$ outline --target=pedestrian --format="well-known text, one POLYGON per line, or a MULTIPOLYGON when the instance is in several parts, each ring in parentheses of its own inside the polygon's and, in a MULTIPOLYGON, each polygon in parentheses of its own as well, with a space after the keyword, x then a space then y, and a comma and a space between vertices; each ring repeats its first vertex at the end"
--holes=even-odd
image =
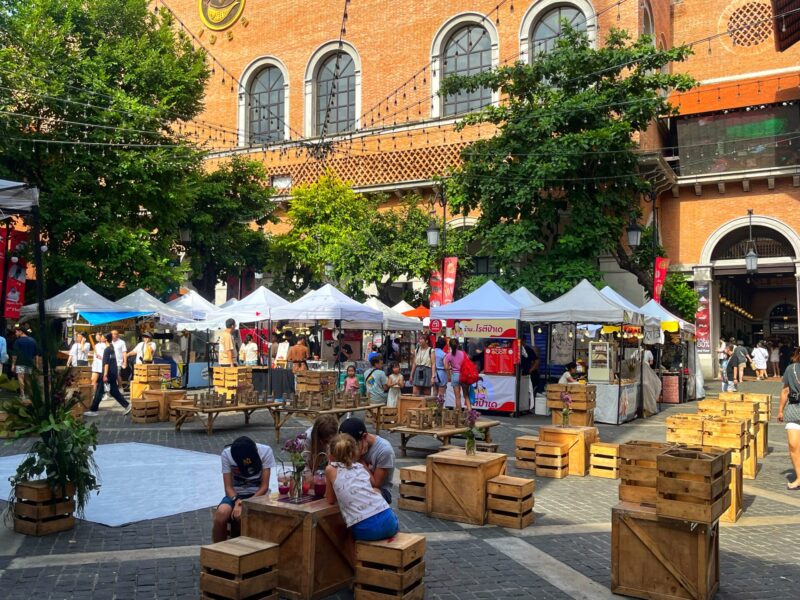
POLYGON ((8 362, 9 357, 8 352, 8 344, 5 335, 0 335, 0 374, 4 374, 6 366, 8 362))
POLYGON ((728 355, 728 361, 726 367, 726 372, 728 383, 726 391, 731 392, 738 392, 737 381, 737 375, 739 372, 740 354, 736 352, 736 346, 733 344, 728 344, 726 351, 728 355))
POLYGON ((240 362, 247 366, 254 366, 258 365, 258 345, 254 342, 252 333, 245 336, 245 341, 242 345, 239 351, 239 358, 240 362))
POLYGON ((347 368, 343 386, 343 391, 346 396, 353 397, 358 395, 360 388, 360 383, 357 377, 355 366, 349 365, 347 368))
POLYGON ((721 371, 723 368, 723 362, 727 362, 727 352, 726 354, 727 343, 724 338, 720 338, 717 353, 718 351, 718 361, 721 371))
POLYGON ((378 344, 373 343, 371 346, 371 350, 368 355, 367 357, 367 361, 371 363, 372 358, 376 356, 381 356, 380 348, 378 344))
POLYGON ((370 480, 373 486, 379 489, 381 494, 387 503, 391 505, 392 498, 393 476, 395 468, 395 454, 392 445, 385 439, 374 434, 368 433, 364 421, 356 417, 351 417, 343 421, 339 427, 339 432, 350 435, 356 442, 358 453, 357 460, 365 465, 370 474, 370 480))
POLYGON ((439 337, 436 342, 434 351, 435 367, 434 380, 435 394, 440 400, 444 400, 447 386, 447 373, 445 363, 445 359, 447 354, 445 350, 446 346, 446 341, 443 337, 439 337))
POLYGON ((800 490, 800 363, 800 348, 795 348, 791 359, 791 363, 784 372, 782 380, 782 389, 777 420, 786 424, 785 428, 787 432, 788 443, 790 456, 795 472, 795 476, 793 481, 788 482, 787 486, 788 490, 800 490))
POLYGON ((737 340, 734 350, 738 360, 737 363, 737 375, 736 380, 740 385, 744 379, 745 370, 748 363, 752 363, 752 358, 747 348, 742 340, 737 340))
POLYGON ((465 359, 467 356, 465 352, 459 348, 458 340, 455 338, 451 338, 449 343, 450 351, 444 358, 444 362, 447 374, 447 378, 453 389, 455 398, 455 409, 459 411, 462 410, 462 396, 467 410, 471 410, 471 403, 469 399, 469 386, 460 383, 460 371, 465 359))
POLYGON ((225 321, 225 328, 220 335, 218 345, 218 361, 221 367, 231 367, 236 366, 236 357, 235 346, 233 338, 233 334, 236 324, 234 319, 230 318, 225 321))
POLYGON ((429 344, 429 340, 427 336, 422 336, 412 358, 411 367, 411 380, 413 388, 412 394, 428 396, 431 390, 433 367, 435 360, 434 352, 429 344))
POLYGON ((111 344, 114 350, 117 363, 117 367, 119 375, 119 380, 120 386, 123 381, 127 381, 129 379, 127 362, 127 346, 125 341, 121 338, 118 330, 115 329, 111 331, 111 344))
POLYGON ((289 348, 287 355, 287 361, 291 363, 292 371, 296 372, 300 369, 300 365, 310 358, 310 352, 308 347, 307 347, 305 338, 300 335, 297 339, 295 344, 289 348))
POLYGON ((752 359, 756 375, 758 381, 763 380, 767 378, 767 366, 769 357, 769 353, 765 346, 763 341, 759 341, 752 353, 752 359))
POLYGON ((539 380, 539 370, 540 360, 536 350, 531 344, 523 343, 521 348, 520 363, 520 373, 523 375, 528 375, 530 380, 532 391, 532 408, 534 406, 539 380))
POLYGON ((330 442, 338 432, 339 422, 336 416, 331 414, 318 415, 314 421, 312 426, 305 431, 304 447, 310 458, 308 463, 313 473, 328 463, 328 454, 330 442))
POLYGON ((20 395, 23 400, 27 399, 26 392, 29 392, 27 385, 31 378, 33 372, 34 366, 41 367, 41 358, 39 350, 35 340, 24 330, 18 327, 15 330, 16 339, 12 351, 12 371, 16 373, 20 388, 20 395))
POLYGON ((403 377, 399 363, 393 362, 390 366, 390 372, 387 379, 388 386, 389 386, 386 406, 392 408, 396 408, 400 398, 405 381, 403 377))
POLYGON ((727 392, 730 382, 728 378, 728 373, 727 369, 730 356, 728 352, 728 347, 726 342, 724 353, 723 351, 724 358, 720 362, 720 372, 721 388, 721 392, 727 392))
POLYGON ((118 383, 119 375, 117 368, 117 363, 116 354, 112 344, 112 336, 109 332, 105 337, 106 343, 102 357, 102 380, 98 385, 95 392, 94 399, 89 411, 84 412, 84 416, 93 417, 98 415, 99 406, 103 397, 103 390, 107 393, 121 405, 125 409, 123 414, 127 415, 131 411, 131 406, 129 402, 125 400, 119 389, 118 383))
POLYGON ((782 374, 791 363, 792 352, 792 348, 783 340, 781 340, 779 352, 780 362, 780 371, 782 374))
POLYGON ((562 374, 558 382, 560 385, 577 383, 578 381, 575 377, 577 370, 577 362, 571 362, 565 365, 565 370, 562 374))
POLYGON ((152 364, 154 360, 157 348, 156 343, 152 341, 152 335, 146 331, 141 334, 141 341, 129 352, 127 352, 127 357, 135 356, 135 364, 152 364))
POLYGON ((382 357, 378 356, 372 359, 371 364, 371 368, 365 372, 364 377, 365 385, 370 404, 386 404, 388 397, 388 378, 383 369, 383 361, 382 357))
POLYGON ((484 341, 478 338, 474 338, 466 343, 466 353, 475 365, 479 373, 482 373, 484 368, 484 341))
POLYGON ((344 341, 344 334, 340 332, 337 335, 337 344, 334 349, 335 365, 341 365, 349 361, 353 353, 352 347, 344 341))
POLYGON ((78 331, 75 335, 75 340, 70 349, 66 365, 68 367, 79 367, 88 365, 88 356, 91 349, 89 342, 87 342, 83 333, 78 331))
POLYGON ((772 341, 770 344, 770 366, 772 371, 771 376, 776 377, 781 377, 780 366, 780 360, 779 343, 776 341, 772 341))
POLYGON ((102 363, 103 353, 106 346, 105 339, 100 332, 95 333, 95 343, 91 368, 92 376, 91 381, 93 391, 96 395, 98 386, 102 386, 102 363))

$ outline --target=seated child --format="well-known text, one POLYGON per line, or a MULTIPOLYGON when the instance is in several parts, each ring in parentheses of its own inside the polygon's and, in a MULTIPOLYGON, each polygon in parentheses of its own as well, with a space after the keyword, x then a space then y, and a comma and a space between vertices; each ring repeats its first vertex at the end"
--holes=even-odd
POLYGON ((326 499, 332 504, 338 502, 343 517, 355 541, 374 541, 390 538, 398 532, 399 526, 397 518, 381 494, 379 490, 373 487, 370 481, 370 475, 364 465, 358 462, 358 450, 354 438, 347 434, 338 434, 332 439, 329 449, 330 464, 326 468, 326 499))
POLYGON ((276 465, 273 453, 269 445, 257 444, 247 436, 241 436, 222 451, 221 458, 225 496, 218 506, 214 518, 212 537, 214 543, 227 539, 227 525, 230 520, 235 536, 238 530, 241 516, 241 500, 252 497, 266 495, 269 491, 270 470, 276 465))
POLYGON ((307 454, 306 464, 310 466, 312 472, 316 472, 319 468, 328 464, 327 455, 329 444, 332 438, 338 433, 339 423, 335 415, 329 414, 323 414, 316 418, 312 426, 306 430, 306 436, 304 443, 307 454))

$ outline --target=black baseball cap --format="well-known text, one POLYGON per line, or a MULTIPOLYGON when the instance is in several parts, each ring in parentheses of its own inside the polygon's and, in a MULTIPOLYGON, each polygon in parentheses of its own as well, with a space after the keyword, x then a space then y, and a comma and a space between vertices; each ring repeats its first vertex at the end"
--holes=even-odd
POLYGON ((367 430, 364 421, 356 417, 352 417, 345 420, 340 424, 339 431, 341 433, 350 435, 358 442, 367 432, 367 430))
POLYGON ((241 436, 235 440, 231 445, 231 454, 234 461, 242 474, 246 477, 252 477, 261 473, 263 469, 263 465, 255 442, 250 438, 246 436, 241 436))

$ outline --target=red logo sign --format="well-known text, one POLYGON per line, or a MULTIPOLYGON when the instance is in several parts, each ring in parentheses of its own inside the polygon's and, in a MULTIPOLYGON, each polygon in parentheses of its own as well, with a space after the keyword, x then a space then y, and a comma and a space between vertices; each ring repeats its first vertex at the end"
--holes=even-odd
POLYGON ((435 334, 441 332, 443 326, 442 322, 438 319, 431 319, 429 327, 430 331, 435 334))

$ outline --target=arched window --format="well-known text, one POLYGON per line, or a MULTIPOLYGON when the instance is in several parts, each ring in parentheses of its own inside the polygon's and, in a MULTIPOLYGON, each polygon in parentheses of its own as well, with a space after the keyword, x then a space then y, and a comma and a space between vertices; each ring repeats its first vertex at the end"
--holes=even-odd
POLYGON ((258 72, 250 84, 249 91, 249 113, 248 117, 249 131, 249 140, 251 144, 257 144, 271 142, 284 139, 285 135, 285 80, 282 71, 276 66, 267 66, 258 72))
POLYGON ((315 135, 343 133, 355 129, 356 123, 356 71, 354 59, 347 52, 335 52, 324 59, 317 70, 315 86, 315 135))
POLYGON ((530 51, 532 56, 552 50, 561 34, 564 20, 574 29, 585 32, 587 23, 586 15, 579 8, 569 5, 563 5, 552 9, 542 15, 534 25, 531 34, 531 47, 530 51))
POLYGON ((642 35, 649 35, 653 40, 653 45, 656 46, 656 41, 654 19, 650 5, 648 1, 642 1, 641 6, 642 11, 641 18, 641 31, 642 35))
MULTIPOLYGON (((492 44, 488 31, 483 27, 477 24, 469 24, 455 31, 446 42, 442 59, 442 74, 443 78, 453 75, 465 76, 477 74, 492 69, 492 44)), ((492 99, 492 90, 488 88, 480 88, 469 92, 463 91, 443 97, 443 115, 450 116, 476 110, 491 103, 492 99)))

